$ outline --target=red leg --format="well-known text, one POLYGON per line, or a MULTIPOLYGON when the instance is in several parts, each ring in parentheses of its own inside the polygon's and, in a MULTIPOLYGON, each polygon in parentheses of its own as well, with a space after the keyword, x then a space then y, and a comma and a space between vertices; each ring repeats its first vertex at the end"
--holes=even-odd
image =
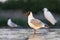
POLYGON ((34 28, 34 34, 36 34, 36 30, 34 28))

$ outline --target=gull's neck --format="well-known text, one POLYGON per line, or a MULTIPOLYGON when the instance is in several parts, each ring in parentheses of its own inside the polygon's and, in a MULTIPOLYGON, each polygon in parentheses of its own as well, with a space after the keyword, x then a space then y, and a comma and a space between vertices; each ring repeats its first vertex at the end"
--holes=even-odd
POLYGON ((48 11, 48 9, 44 9, 44 11, 48 11))
POLYGON ((28 17, 29 22, 31 19, 35 19, 34 18, 32 13, 32 11, 28 17))
POLYGON ((49 9, 44 9, 44 15, 48 10, 49 9))
POLYGON ((7 25, 8 23, 8 26, 11 22, 11 19, 8 19, 7 25))
POLYGON ((11 22, 11 19, 7 20, 10 22, 11 22))

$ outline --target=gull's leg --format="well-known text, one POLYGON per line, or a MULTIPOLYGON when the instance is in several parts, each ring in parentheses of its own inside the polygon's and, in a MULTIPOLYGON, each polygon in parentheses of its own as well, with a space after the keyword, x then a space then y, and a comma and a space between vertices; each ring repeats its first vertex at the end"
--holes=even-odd
POLYGON ((50 28, 50 26, 46 25, 45 24, 45 28, 47 28, 49 32, 51 31, 50 28))
POLYGON ((36 34, 36 29, 34 29, 34 34, 36 34))
POLYGON ((51 31, 49 26, 48 29, 49 33, 51 31))
POLYGON ((13 27, 11 27, 10 30, 13 31, 13 27))
POLYGON ((33 37, 35 37, 36 33, 36 29, 34 29, 34 32, 33 37))
POLYGON ((48 31, 51 32, 52 32, 52 29, 51 31, 50 26, 48 26, 48 31))

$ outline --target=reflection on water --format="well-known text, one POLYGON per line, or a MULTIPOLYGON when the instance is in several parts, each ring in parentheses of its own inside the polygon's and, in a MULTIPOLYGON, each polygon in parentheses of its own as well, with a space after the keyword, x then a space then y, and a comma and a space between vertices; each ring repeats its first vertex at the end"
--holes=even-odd
POLYGON ((37 34, 33 34, 35 35, 30 35, 28 39, 29 40, 44 40, 44 37, 37 34))

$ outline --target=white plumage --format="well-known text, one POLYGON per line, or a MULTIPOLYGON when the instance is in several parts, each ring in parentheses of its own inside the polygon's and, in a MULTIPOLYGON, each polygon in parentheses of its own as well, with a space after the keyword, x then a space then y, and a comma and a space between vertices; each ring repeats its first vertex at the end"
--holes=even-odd
POLYGON ((56 21, 57 22, 55 18, 53 16, 50 11, 49 12, 47 8, 44 8, 43 11, 44 11, 44 15, 47 20, 54 25, 55 25, 56 21))
POLYGON ((9 0, 0 0, 0 2, 4 3, 5 2, 9 0))
POLYGON ((38 29, 44 27, 45 25, 42 21, 34 18, 32 12, 30 12, 30 15, 28 17, 28 22, 29 26, 35 29, 38 29))
POLYGON ((45 27, 45 25, 42 21, 35 18, 33 16, 32 12, 27 12, 29 13, 28 16, 28 25, 32 28, 34 29, 34 34, 35 34, 37 29, 45 27))
POLYGON ((18 25, 12 22, 11 19, 8 19, 7 25, 11 27, 18 27, 18 25))

